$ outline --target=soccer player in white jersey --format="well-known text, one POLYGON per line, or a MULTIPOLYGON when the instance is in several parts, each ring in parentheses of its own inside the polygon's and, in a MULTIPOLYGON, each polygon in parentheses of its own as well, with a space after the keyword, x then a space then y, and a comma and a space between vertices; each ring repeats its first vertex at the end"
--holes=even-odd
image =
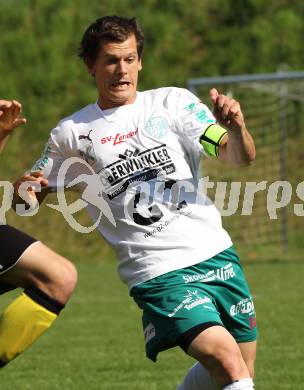
MULTIPOLYGON (((0 295, 21 286, 25 290, 6 307, 0 318, 0 367, 4 366, 22 352, 50 327, 69 298, 76 284, 77 276, 75 268, 73 264, 38 241, 24 233, 0 221, 0 295)), ((16 127, 25 123, 27 119, 20 117, 22 105, 17 101, 0 100, 0 151, 2 150, 9 136, 16 127)), ((40 178, 35 180, 44 182, 40 174, 40 178)))
MULTIPOLYGON (((63 119, 52 132, 42 156, 33 167, 33 172, 42 171, 49 182, 37 197, 40 203, 49 190, 83 181, 91 175, 98 178, 91 190, 96 195, 88 205, 88 212, 97 223, 99 231, 116 251, 118 259, 118 271, 123 282, 127 283, 131 295, 143 312, 143 324, 147 357, 156 362, 158 352, 178 345, 197 361, 187 374, 178 390, 221 389, 253 389, 253 374, 256 349, 256 327, 254 306, 242 269, 228 233, 222 228, 220 215, 213 204, 201 191, 198 175, 201 156, 214 156, 225 163, 239 166, 251 164, 255 157, 254 143, 246 127, 240 104, 235 100, 220 94, 215 88, 210 91, 213 113, 196 97, 187 90, 171 87, 139 92, 137 88, 138 73, 142 68, 143 34, 136 20, 113 16, 107 16, 95 21, 84 33, 78 53, 97 84, 98 101, 63 119), (112 218, 100 217, 97 200, 102 197, 111 211, 112 218), (72 164, 62 177, 61 167, 70 160, 72 164), (79 158, 74 166, 71 158, 79 158)), ((20 182, 27 180, 29 176, 21 178, 20 182)), ((33 174, 31 180, 36 180, 33 174)))

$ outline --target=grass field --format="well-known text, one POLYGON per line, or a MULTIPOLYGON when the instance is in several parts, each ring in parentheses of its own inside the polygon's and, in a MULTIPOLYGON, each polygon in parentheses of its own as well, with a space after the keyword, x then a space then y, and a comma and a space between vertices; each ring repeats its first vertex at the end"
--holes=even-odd
MULTIPOLYGON (((0 390, 117 390, 121 389, 156 390, 173 390, 193 361, 177 348, 161 354, 156 365, 145 358, 139 310, 128 296, 127 289, 119 280, 116 273, 114 260, 110 259, 100 263, 78 262, 79 283, 75 294, 57 322, 40 340, 21 356, 1 371, 0 390)), ((303 325, 304 321, 303 300, 303 284, 304 262, 274 262, 245 264, 245 268, 255 299, 260 335, 256 374, 256 389, 261 390, 298 390, 303 389, 304 371, 303 325)), ((1 296, 1 308, 14 296, 15 292, 1 296)))

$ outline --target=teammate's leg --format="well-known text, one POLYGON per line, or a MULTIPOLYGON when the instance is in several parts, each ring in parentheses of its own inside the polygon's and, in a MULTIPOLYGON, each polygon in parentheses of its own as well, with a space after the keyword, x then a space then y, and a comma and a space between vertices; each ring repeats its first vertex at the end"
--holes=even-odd
MULTIPOLYGON (((36 340, 44 331, 50 327, 69 298, 76 284, 77 278, 77 274, 74 266, 67 260, 39 242, 34 242, 28 246, 18 260, 10 269, 0 276, 0 282, 8 286, 15 286, 25 288, 24 292, 8 306, 7 306, 0 319, 0 365, 4 365, 17 356, 36 340)), ((16 230, 12 233, 17 237, 19 233, 16 230)))
POLYGON ((25 289, 32 286, 40 290, 53 299, 64 305, 68 300, 77 282, 77 273, 73 264, 69 261, 40 242, 35 242, 26 249, 15 266, 0 276, 1 280, 9 284, 24 288, 25 289))

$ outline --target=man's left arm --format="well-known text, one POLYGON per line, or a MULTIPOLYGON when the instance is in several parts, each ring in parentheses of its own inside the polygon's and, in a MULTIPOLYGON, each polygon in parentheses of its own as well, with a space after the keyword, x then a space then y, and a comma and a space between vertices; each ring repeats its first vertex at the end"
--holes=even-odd
POLYGON ((213 105, 213 114, 220 125, 227 129, 227 133, 222 138, 220 142, 218 154, 220 160, 235 166, 245 166, 250 164, 254 161, 256 153, 253 139, 246 127, 245 121, 239 102, 224 95, 219 94, 217 90, 214 88, 210 90, 210 95, 213 105))

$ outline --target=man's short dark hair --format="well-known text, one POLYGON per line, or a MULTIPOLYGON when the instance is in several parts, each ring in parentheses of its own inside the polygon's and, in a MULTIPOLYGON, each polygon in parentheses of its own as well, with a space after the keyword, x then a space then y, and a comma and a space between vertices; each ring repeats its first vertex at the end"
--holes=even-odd
POLYGON ((85 63, 94 63, 96 60, 100 51, 102 44, 110 42, 116 42, 120 43, 123 42, 130 37, 130 35, 134 34, 137 44, 137 52, 139 57, 141 59, 144 45, 144 34, 136 18, 127 18, 116 16, 107 16, 98 19, 88 27, 83 36, 78 51, 78 55, 83 59, 85 63))

